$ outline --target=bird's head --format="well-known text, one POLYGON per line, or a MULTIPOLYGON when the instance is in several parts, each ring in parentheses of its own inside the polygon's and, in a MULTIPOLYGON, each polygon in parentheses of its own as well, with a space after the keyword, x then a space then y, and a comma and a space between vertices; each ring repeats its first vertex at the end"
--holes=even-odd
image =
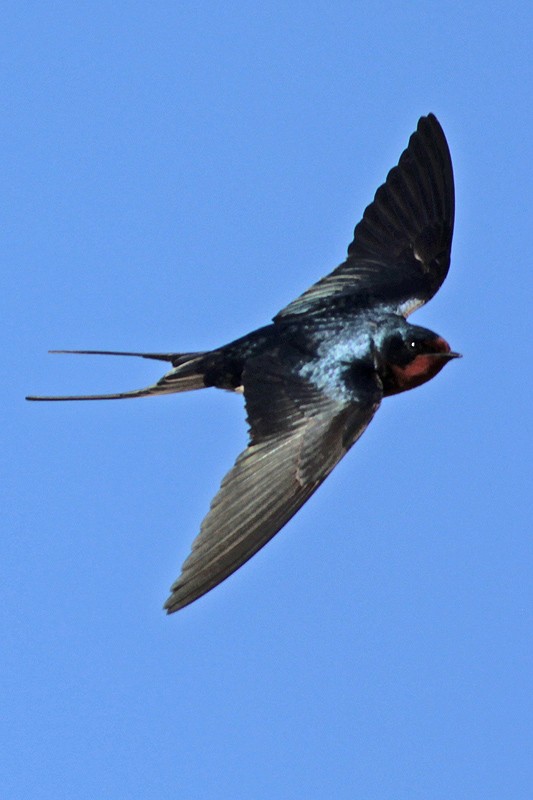
POLYGON ((384 396, 399 393, 423 384, 432 378, 452 359, 461 357, 459 353, 453 352, 447 342, 440 336, 425 328, 405 323, 394 330, 388 332, 379 349, 379 371, 383 384, 384 396))

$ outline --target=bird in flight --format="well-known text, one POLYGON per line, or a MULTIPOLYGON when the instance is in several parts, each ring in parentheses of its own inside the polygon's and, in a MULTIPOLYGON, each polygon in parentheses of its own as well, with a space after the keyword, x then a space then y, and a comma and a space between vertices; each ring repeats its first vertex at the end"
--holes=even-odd
POLYGON ((137 356, 169 362, 173 367, 156 384, 135 391, 89 396, 28 396, 30 401, 125 399, 214 387, 244 394, 250 442, 224 478, 165 605, 168 614, 185 607, 226 579, 270 540, 303 505, 362 434, 384 398, 420 385, 434 377, 450 360, 459 357, 442 337, 427 329, 408 323, 405 318, 435 295, 448 273, 454 220, 454 184, 451 158, 442 128, 433 113, 421 118, 403 153, 359 221, 345 261, 276 314, 272 323, 212 351, 180 353, 125 353, 113 351, 50 351, 89 354, 137 356))

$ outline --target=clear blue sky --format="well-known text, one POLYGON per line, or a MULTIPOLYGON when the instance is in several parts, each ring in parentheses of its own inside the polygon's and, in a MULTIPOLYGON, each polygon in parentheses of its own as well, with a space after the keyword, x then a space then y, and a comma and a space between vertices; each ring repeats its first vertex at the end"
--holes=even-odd
POLYGON ((1 796, 10 800, 197 799, 529 800, 533 795, 532 722, 531 366, 532 18, 526 3, 329 3, 9 3, 3 14, 1 36, 3 173, 2 307, 4 399, 1 555, 2 696, 1 796), (456 228, 450 274, 439 294, 412 319, 437 331, 465 356, 425 386, 385 402, 363 438, 304 509, 263 551, 218 589, 171 618, 160 609, 220 480, 247 439, 241 398, 214 391, 118 403, 31 405, 22 400, 26 393, 95 392, 137 388, 160 376, 160 364, 142 361, 46 355, 48 347, 160 351, 202 349, 223 343, 269 321, 274 313, 342 260, 356 221, 407 142, 421 114, 436 113, 450 142, 457 184, 456 228))

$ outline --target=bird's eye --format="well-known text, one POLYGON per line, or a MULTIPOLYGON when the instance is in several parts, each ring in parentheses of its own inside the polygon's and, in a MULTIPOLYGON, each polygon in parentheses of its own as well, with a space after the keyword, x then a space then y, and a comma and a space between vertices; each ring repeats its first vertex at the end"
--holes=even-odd
POLYGON ((409 342, 409 348, 414 351, 415 350, 416 350, 418 346, 416 341, 413 340, 409 342))

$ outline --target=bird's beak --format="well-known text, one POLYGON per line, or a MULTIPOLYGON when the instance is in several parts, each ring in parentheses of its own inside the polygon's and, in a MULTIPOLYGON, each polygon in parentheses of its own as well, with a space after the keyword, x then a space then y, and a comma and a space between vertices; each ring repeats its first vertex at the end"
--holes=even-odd
POLYGON ((462 354, 455 352, 451 351, 449 344, 440 336, 436 337, 435 344, 436 352, 432 353, 434 356, 446 358, 446 359, 461 358, 462 354))

